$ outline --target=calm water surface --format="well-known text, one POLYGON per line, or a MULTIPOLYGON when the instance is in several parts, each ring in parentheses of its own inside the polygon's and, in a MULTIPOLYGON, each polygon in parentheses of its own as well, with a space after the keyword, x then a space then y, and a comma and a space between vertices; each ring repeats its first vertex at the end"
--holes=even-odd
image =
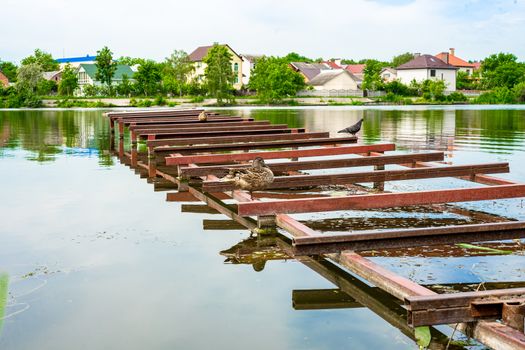
MULTIPOLYGON (((186 212, 194 203, 166 202, 166 194, 125 166, 110 152, 109 127, 100 110, 79 111, 0 111, 0 320, 0 349, 407 349, 418 348, 409 336, 367 308, 350 303, 343 308, 301 310, 301 295, 314 296, 337 287, 304 264, 283 258, 275 249, 249 238, 247 230, 226 225, 222 215, 186 212), (243 251, 263 250, 273 259, 262 265, 238 254, 243 251)), ((470 106, 461 108, 359 108, 231 109, 224 112, 316 130, 336 131, 364 117, 361 143, 395 142, 399 151, 443 150, 447 161, 456 164, 509 161, 512 173, 500 176, 525 182, 525 109, 517 107, 492 108, 470 106)), ((372 258, 388 268, 424 284, 439 284, 525 281, 525 262, 520 250, 508 255, 457 257, 437 257, 413 256, 372 258)), ((412 226, 420 222, 428 223, 475 222, 476 218, 454 212, 379 212, 369 211, 296 215, 325 231, 337 231, 349 225, 354 228, 391 224, 412 226)), ((520 198, 495 202, 463 203, 462 207, 525 220, 525 210, 520 198)), ((473 186, 460 181, 419 180, 392 183, 387 190, 473 186)), ((404 313, 393 305, 390 312, 394 315, 404 313)), ((439 330, 449 335, 450 329, 445 327, 439 330)))

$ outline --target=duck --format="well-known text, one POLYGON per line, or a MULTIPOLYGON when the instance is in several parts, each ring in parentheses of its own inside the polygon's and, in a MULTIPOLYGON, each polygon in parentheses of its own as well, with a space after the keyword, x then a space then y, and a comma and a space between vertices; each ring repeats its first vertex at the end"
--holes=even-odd
POLYGON ((252 166, 244 169, 229 169, 229 173, 223 178, 220 180, 233 183, 236 188, 249 191, 251 200, 253 199, 252 192, 254 191, 266 189, 274 180, 274 175, 271 169, 265 164, 264 159, 260 157, 256 157, 252 162, 252 166))
POLYGON ((202 111, 198 116, 198 120, 202 122, 207 121, 208 116, 206 112, 204 111, 202 111))
POLYGON ((356 133, 360 131, 362 123, 363 123, 364 119, 362 117, 357 123, 348 127, 338 131, 337 133, 347 133, 351 134, 355 136, 356 133))

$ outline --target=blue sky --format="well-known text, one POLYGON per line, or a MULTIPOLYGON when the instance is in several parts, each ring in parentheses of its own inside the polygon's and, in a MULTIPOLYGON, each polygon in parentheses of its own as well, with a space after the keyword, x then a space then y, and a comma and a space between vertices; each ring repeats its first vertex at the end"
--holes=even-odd
POLYGON ((227 43, 240 53, 279 55, 294 51, 313 57, 377 58, 386 60, 397 54, 408 51, 434 54, 455 47, 457 55, 467 60, 481 59, 494 52, 512 52, 525 61, 525 0, 336 0, 312 3, 296 0, 237 1, 233 0, 218 1, 214 0, 187 1, 153 0, 146 2, 137 0, 119 1, 95 0, 86 1, 68 0, 3 0, 0 28, 0 59, 18 61, 39 47, 58 57, 92 54, 105 45, 109 46, 116 56, 136 56, 162 60, 176 48, 191 52, 195 47, 216 42, 227 43))

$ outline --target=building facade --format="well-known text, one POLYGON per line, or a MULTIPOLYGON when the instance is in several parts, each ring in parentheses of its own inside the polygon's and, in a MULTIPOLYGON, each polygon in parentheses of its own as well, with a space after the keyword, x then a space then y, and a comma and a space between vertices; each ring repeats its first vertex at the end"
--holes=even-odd
MULTIPOLYGON (((190 61, 192 61, 195 69, 190 77, 190 80, 194 80, 200 83, 204 82, 205 78, 205 69, 207 65, 203 60, 206 56, 213 45, 208 46, 203 46, 199 47, 192 52, 189 56, 190 61)), ((243 74, 242 67, 243 61, 240 55, 237 54, 229 45, 225 44, 220 45, 226 47, 232 56, 231 63, 232 70, 234 74, 234 81, 233 85, 234 89, 239 90, 242 88, 243 82, 243 74)))
POLYGON ((456 78, 457 68, 445 62, 434 56, 425 54, 427 55, 418 55, 412 60, 396 68, 397 72, 397 79, 404 84, 409 85, 414 80, 417 82, 421 82, 425 80, 443 80, 445 83, 446 91, 456 91, 456 78))

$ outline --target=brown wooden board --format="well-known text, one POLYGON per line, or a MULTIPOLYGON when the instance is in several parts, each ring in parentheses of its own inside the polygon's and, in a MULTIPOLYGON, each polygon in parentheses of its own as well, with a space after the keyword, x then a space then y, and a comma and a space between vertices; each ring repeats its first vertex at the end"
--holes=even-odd
POLYGON ((211 122, 189 123, 167 124, 150 124, 130 125, 129 129, 133 131, 136 130, 158 130, 184 128, 197 128, 220 127, 227 126, 231 127, 236 126, 247 126, 264 125, 268 125, 271 123, 268 121, 254 121, 248 120, 244 121, 239 121, 235 120, 227 123, 219 122, 211 122))

